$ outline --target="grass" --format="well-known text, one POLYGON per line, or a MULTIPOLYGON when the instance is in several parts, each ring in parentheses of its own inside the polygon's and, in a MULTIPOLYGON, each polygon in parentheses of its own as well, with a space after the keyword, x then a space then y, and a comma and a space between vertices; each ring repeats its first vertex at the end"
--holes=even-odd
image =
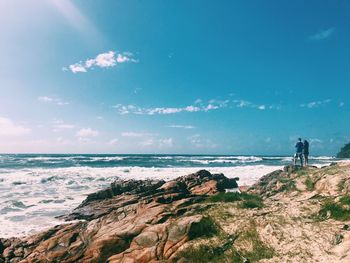
POLYGON ((297 189, 295 183, 295 181, 293 180, 289 180, 287 181, 283 184, 279 190, 279 192, 284 191, 292 191, 297 189))
POLYGON ((233 202, 242 200, 241 195, 240 193, 236 192, 230 192, 226 193, 222 192, 215 195, 211 196, 207 199, 207 200, 211 202, 233 202))
POLYGON ((326 201, 322 206, 319 212, 319 218, 322 219, 326 219, 329 213, 330 217, 330 218, 341 221, 345 221, 350 220, 350 210, 346 208, 342 205, 342 202, 349 202, 348 196, 346 199, 340 201, 340 203, 336 203, 332 201, 326 201))
POLYGON ((296 172, 298 176, 302 176, 307 174, 307 171, 303 169, 299 169, 301 170, 297 170, 296 172))
POLYGON ((275 255, 275 251, 271 248, 264 244, 261 240, 258 233, 255 228, 256 227, 252 227, 252 228, 245 232, 243 232, 239 239, 250 242, 252 246, 250 250, 248 251, 241 251, 241 254, 251 262, 257 262, 262 259, 267 259, 271 258, 275 255))
POLYGON ((196 247, 192 246, 178 253, 177 258, 181 258, 185 260, 184 262, 196 263, 209 262, 225 262, 225 254, 220 251, 210 246, 202 244, 196 247))
POLYGON ((243 208, 250 209, 257 208, 261 208, 263 207, 263 203, 262 203, 261 199, 253 199, 249 200, 245 200, 241 203, 240 207, 243 208))
POLYGON ((219 232, 217 225, 214 222, 210 217, 203 217, 202 220, 197 223, 193 223, 189 231, 189 239, 192 240, 201 237, 211 237, 218 234, 219 232))
POLYGON ((305 181, 305 184, 308 191, 313 191, 315 187, 315 184, 309 176, 308 176, 305 181))
POLYGON ((350 205, 350 196, 345 196, 341 197, 339 202, 343 205, 350 205))
POLYGON ((239 193, 235 192, 235 193, 230 192, 228 193, 220 193, 213 196, 208 197, 207 201, 214 202, 232 202, 243 201, 240 205, 241 208, 249 208, 247 209, 254 208, 259 208, 263 207, 263 203, 261 197, 257 195, 245 193, 239 193))

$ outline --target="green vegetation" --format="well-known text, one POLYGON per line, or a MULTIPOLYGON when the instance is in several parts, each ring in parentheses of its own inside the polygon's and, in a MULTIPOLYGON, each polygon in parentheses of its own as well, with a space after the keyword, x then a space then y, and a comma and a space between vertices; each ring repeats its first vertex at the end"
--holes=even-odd
POLYGON ((308 174, 307 173, 307 171, 303 169, 301 169, 296 172, 299 178, 300 175, 301 176, 308 174))
POLYGON ((333 201, 326 201, 322 206, 320 211, 319 212, 319 218, 322 219, 326 219, 329 213, 330 218, 332 218, 336 220, 343 221, 350 220, 350 210, 344 207, 342 203, 343 202, 347 202, 349 201, 348 197, 345 199, 340 201, 340 203, 336 203, 333 201))
POLYGON ((297 187, 295 185, 295 181, 291 179, 284 178, 280 178, 280 182, 283 183, 282 187, 280 188, 280 192, 285 191, 293 191, 297 189, 297 187), (281 180, 282 179, 284 180, 281 180))
POLYGON ((232 192, 224 193, 226 192, 222 192, 215 195, 209 197, 208 200, 208 201, 213 202, 233 202, 242 200, 241 194, 237 192, 232 192))
POLYGON ((346 195, 348 196, 344 196, 340 198, 340 203, 343 205, 350 205, 350 196, 346 195))
POLYGON ((198 246, 191 246, 182 251, 178 253, 174 261, 175 263, 180 259, 184 259, 184 262, 195 263, 209 262, 214 263, 224 263, 228 262, 237 263, 245 263, 244 258, 233 248, 231 248, 226 251, 221 247, 215 246, 211 246, 202 244, 198 246))
POLYGON ((261 197, 257 195, 245 193, 239 193, 235 192, 235 193, 230 192, 228 193, 220 193, 216 195, 212 196, 210 196, 207 200, 211 202, 231 202, 242 201, 242 202, 239 207, 246 208, 259 208, 263 207, 263 203, 261 197))
POLYGON ((207 245, 201 245, 197 247, 192 246, 178 253, 177 258, 181 258, 185 259, 185 262, 197 263, 208 262, 224 262, 224 255, 222 252, 215 249, 214 248, 207 245))
POLYGON ((248 200, 244 200, 240 206, 242 208, 252 209, 255 208, 262 208, 263 206, 262 200, 260 199, 252 199, 248 200))
POLYGON ((256 262, 262 259, 267 259, 271 258, 275 255, 275 251, 271 248, 267 246, 263 243, 259 237, 258 233, 255 228, 256 227, 253 227, 247 231, 242 233, 240 237, 241 240, 247 241, 251 243, 252 247, 249 251, 242 251, 241 254, 251 262, 256 262))
POLYGON ((211 237, 219 233, 218 227, 216 225, 212 219, 208 217, 204 217, 202 220, 197 223, 193 223, 189 231, 189 238, 190 240, 201 237, 211 237))
POLYGON ((350 158, 350 143, 349 143, 345 145, 341 148, 340 152, 335 156, 338 158, 350 158))
POLYGON ((315 186, 315 184, 309 176, 308 176, 305 181, 305 184, 308 191, 313 191, 315 186))

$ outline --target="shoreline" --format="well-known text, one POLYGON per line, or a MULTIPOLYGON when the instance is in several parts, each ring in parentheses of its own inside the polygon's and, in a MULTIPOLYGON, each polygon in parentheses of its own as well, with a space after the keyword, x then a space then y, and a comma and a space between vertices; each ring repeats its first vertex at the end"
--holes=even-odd
POLYGON ((0 239, 4 248, 3 259, 17 258, 21 259, 25 258, 25 262, 46 262, 44 260, 74 262, 96 262, 101 259, 111 262, 121 262, 132 259, 138 262, 148 262, 152 259, 162 259, 180 263, 184 254, 186 258, 196 257, 197 253, 207 253, 197 251, 198 246, 206 246, 205 252, 221 247, 228 251, 223 254, 214 252, 218 260, 233 256, 243 259, 260 258, 265 262, 276 263, 283 259, 292 262, 301 262, 306 259, 310 262, 346 262, 350 257, 350 233, 347 232, 350 216, 343 220, 333 221, 326 217, 319 220, 319 216, 329 214, 321 212, 327 204, 323 201, 331 199, 336 203, 340 196, 347 196, 350 185, 350 162, 340 162, 322 168, 310 167, 302 169, 290 165, 265 175, 243 194, 230 192, 222 194, 224 189, 235 189, 239 186, 234 178, 229 179, 223 175, 212 174, 204 170, 169 181, 155 180, 117 181, 105 189, 89 195, 77 208, 63 218, 72 220, 35 235, 22 238, 0 239), (202 232, 192 233, 197 224, 210 228, 202 232), (112 242, 117 250, 106 249, 112 242), (301 230, 307 233, 308 238, 298 234, 301 230), (289 253, 291 247, 298 253, 293 254, 289 253))
MULTIPOLYGON (((279 169, 283 168, 283 166, 245 165, 246 166, 226 167, 187 167, 165 168, 125 167, 105 168, 78 167, 73 168, 73 172, 80 177, 86 173, 88 178, 95 177, 97 183, 89 182, 89 188, 79 193, 74 190, 67 191, 60 184, 65 184, 66 180, 63 175, 67 173, 66 170, 72 170, 72 168, 39 169, 44 178, 41 178, 39 173, 36 177, 39 182, 35 185, 40 193, 42 187, 47 187, 45 183, 40 183, 47 180, 51 183, 55 183, 52 187, 57 194, 50 197, 41 196, 32 197, 28 197, 23 194, 17 195, 13 195, 12 200, 21 200, 18 209, 17 204, 8 203, 9 207, 14 207, 15 211, 11 212, 11 210, 5 214, 0 216, 0 221, 3 225, 7 225, 6 231, 1 233, 0 237, 6 238, 13 237, 23 237, 30 234, 35 234, 40 232, 55 225, 65 223, 56 219, 55 217, 69 212, 81 203, 87 195, 94 192, 105 188, 113 181, 117 178, 128 180, 133 179, 162 179, 167 181, 176 179, 181 176, 195 172, 202 169, 205 169, 213 173, 223 173, 226 177, 231 178, 240 177, 239 185, 244 189, 254 184, 264 175, 279 169), (132 171, 125 173, 122 176, 117 176, 117 173, 127 169, 132 171), (109 177, 100 182, 99 180, 106 177, 98 172, 103 170, 109 177), (41 215, 32 216, 26 216, 26 214, 35 214, 37 210, 41 215), (11 217, 18 218, 23 218, 19 221, 17 220, 11 221, 11 217), (142 176, 142 171, 146 171, 146 176, 142 176), (83 170, 80 176, 78 170, 83 170), (61 197, 61 192, 65 194, 61 197), (51 174, 53 170, 55 173, 51 174)), ((28 183, 20 181, 22 179, 10 178, 13 182, 9 185, 20 183, 24 183, 17 186, 26 190, 28 183)), ((19 176, 23 179, 23 175, 19 176)))

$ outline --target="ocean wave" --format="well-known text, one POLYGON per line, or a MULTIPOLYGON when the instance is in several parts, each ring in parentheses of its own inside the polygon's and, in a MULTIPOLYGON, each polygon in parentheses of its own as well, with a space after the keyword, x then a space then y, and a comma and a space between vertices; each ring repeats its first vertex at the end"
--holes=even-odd
POLYGON ((116 167, 104 168, 83 166, 79 167, 59 168, 46 169, 42 168, 24 169, 7 169, 5 173, 0 173, 0 179, 4 180, 1 184, 0 199, 3 203, 10 200, 17 200, 22 208, 15 205, 11 206, 7 203, 8 207, 0 215, 0 224, 7 226, 0 228, 0 237, 21 236, 19 235, 34 233, 52 225, 51 222, 58 223, 53 217, 67 213, 80 204, 88 194, 102 189, 106 187, 117 178, 126 179, 162 179, 169 180, 204 169, 208 170, 213 173, 224 173, 228 178, 240 177, 240 184, 252 184, 265 174, 280 168, 280 166, 254 165, 245 165, 247 166, 225 167, 211 167, 207 166, 203 167, 176 167, 160 168, 155 167, 151 168, 135 166, 116 167), (12 220, 22 220, 25 224, 16 223, 12 220), (26 184, 14 185, 13 182, 22 182, 26 184), (38 222, 46 222, 42 224, 38 224, 38 222))
POLYGON ((312 160, 334 160, 335 158, 336 157, 322 156, 310 156, 309 159, 312 160))

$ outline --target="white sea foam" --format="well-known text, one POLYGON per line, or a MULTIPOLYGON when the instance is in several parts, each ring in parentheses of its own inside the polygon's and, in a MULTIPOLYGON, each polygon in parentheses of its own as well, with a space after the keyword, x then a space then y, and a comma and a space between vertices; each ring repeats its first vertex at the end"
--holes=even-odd
POLYGON ((63 222, 61 222, 53 217, 67 213, 77 206, 85 199, 86 195, 106 187, 118 177, 122 179, 161 179, 170 180, 180 176, 195 172, 201 169, 206 169, 213 173, 222 173, 231 178, 236 177, 240 178, 239 185, 249 185, 255 182, 263 175, 282 167, 280 166, 250 165, 245 166, 229 167, 184 167, 162 168, 126 167, 101 168, 83 167, 76 167, 45 169, 41 168, 16 170, 6 169, 0 169, 0 226, 0 237, 21 236, 34 233, 63 222))

